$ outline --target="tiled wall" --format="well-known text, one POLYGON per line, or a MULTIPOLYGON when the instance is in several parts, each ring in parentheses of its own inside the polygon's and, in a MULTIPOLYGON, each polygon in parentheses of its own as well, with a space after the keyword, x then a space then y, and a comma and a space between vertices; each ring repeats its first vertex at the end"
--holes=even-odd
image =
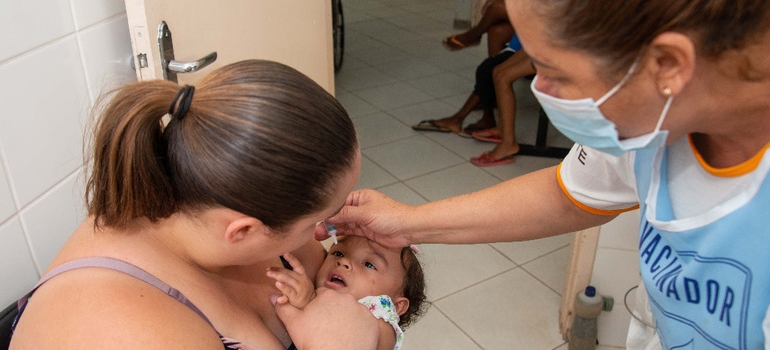
POLYGON ((84 217, 82 194, 84 180, 82 163, 83 135, 89 120, 89 111, 96 97, 103 91, 135 79, 135 73, 130 67, 131 47, 123 0, 25 0, 0 2, 0 74, 0 305, 4 307, 20 296, 35 283, 66 239, 84 217))
MULTIPOLYGON (((598 318, 598 340, 601 345, 625 347, 626 337, 631 316, 624 304, 624 297, 627 291, 638 284, 640 280, 640 275, 638 261, 638 242, 639 210, 623 213, 617 218, 601 227, 598 245, 591 282, 603 296, 611 296, 614 300, 614 306, 611 312, 603 311, 598 318)), ((634 292, 630 292, 628 299, 630 303, 634 300, 634 292)))

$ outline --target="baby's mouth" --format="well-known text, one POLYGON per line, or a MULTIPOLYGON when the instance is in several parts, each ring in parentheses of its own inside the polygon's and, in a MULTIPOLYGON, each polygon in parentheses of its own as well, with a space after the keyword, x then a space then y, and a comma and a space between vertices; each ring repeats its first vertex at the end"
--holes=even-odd
POLYGON ((333 275, 329 278, 328 283, 343 287, 347 286, 343 278, 340 276, 336 274, 331 274, 333 275))

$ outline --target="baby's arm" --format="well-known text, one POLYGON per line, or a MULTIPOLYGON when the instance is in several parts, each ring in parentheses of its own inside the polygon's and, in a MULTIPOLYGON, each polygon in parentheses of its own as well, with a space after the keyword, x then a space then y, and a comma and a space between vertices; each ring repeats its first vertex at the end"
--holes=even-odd
POLYGON ((267 271, 267 276, 276 280, 275 286, 284 294, 276 299, 276 303, 283 304, 288 302, 293 306, 299 309, 303 309, 315 296, 315 288, 313 282, 307 277, 306 272, 300 261, 290 254, 285 254, 284 257, 294 270, 276 267, 270 267, 267 271))

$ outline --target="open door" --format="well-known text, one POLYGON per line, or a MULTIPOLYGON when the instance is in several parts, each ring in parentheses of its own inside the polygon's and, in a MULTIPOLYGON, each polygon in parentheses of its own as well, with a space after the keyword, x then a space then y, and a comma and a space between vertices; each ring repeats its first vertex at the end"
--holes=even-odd
POLYGON ((207 72, 232 62, 254 58, 277 61, 290 66, 307 75, 328 91, 334 94, 334 73, 333 69, 331 7, 330 1, 284 1, 262 0, 207 1, 197 0, 125 0, 128 21, 138 80, 161 79, 177 80, 180 84, 192 84, 207 72), (172 71, 167 71, 170 62, 172 71))

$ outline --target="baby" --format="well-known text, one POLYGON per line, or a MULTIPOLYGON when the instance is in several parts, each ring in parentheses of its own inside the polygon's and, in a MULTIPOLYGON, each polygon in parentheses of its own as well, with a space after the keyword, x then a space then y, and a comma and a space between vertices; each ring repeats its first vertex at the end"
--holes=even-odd
POLYGON ((304 308, 315 295, 315 288, 324 287, 351 294, 370 310, 374 316, 385 321, 380 323, 380 330, 377 350, 399 349, 403 341, 403 329, 421 315, 423 304, 426 298, 424 274, 415 253, 416 247, 398 248, 386 248, 364 237, 352 236, 344 236, 339 239, 338 243, 332 246, 318 272, 315 284, 306 276, 304 269, 298 260, 289 254, 283 256, 293 269, 273 268, 268 269, 267 275, 276 280, 276 287, 284 294, 276 299, 277 303, 288 303, 300 309, 304 308))

